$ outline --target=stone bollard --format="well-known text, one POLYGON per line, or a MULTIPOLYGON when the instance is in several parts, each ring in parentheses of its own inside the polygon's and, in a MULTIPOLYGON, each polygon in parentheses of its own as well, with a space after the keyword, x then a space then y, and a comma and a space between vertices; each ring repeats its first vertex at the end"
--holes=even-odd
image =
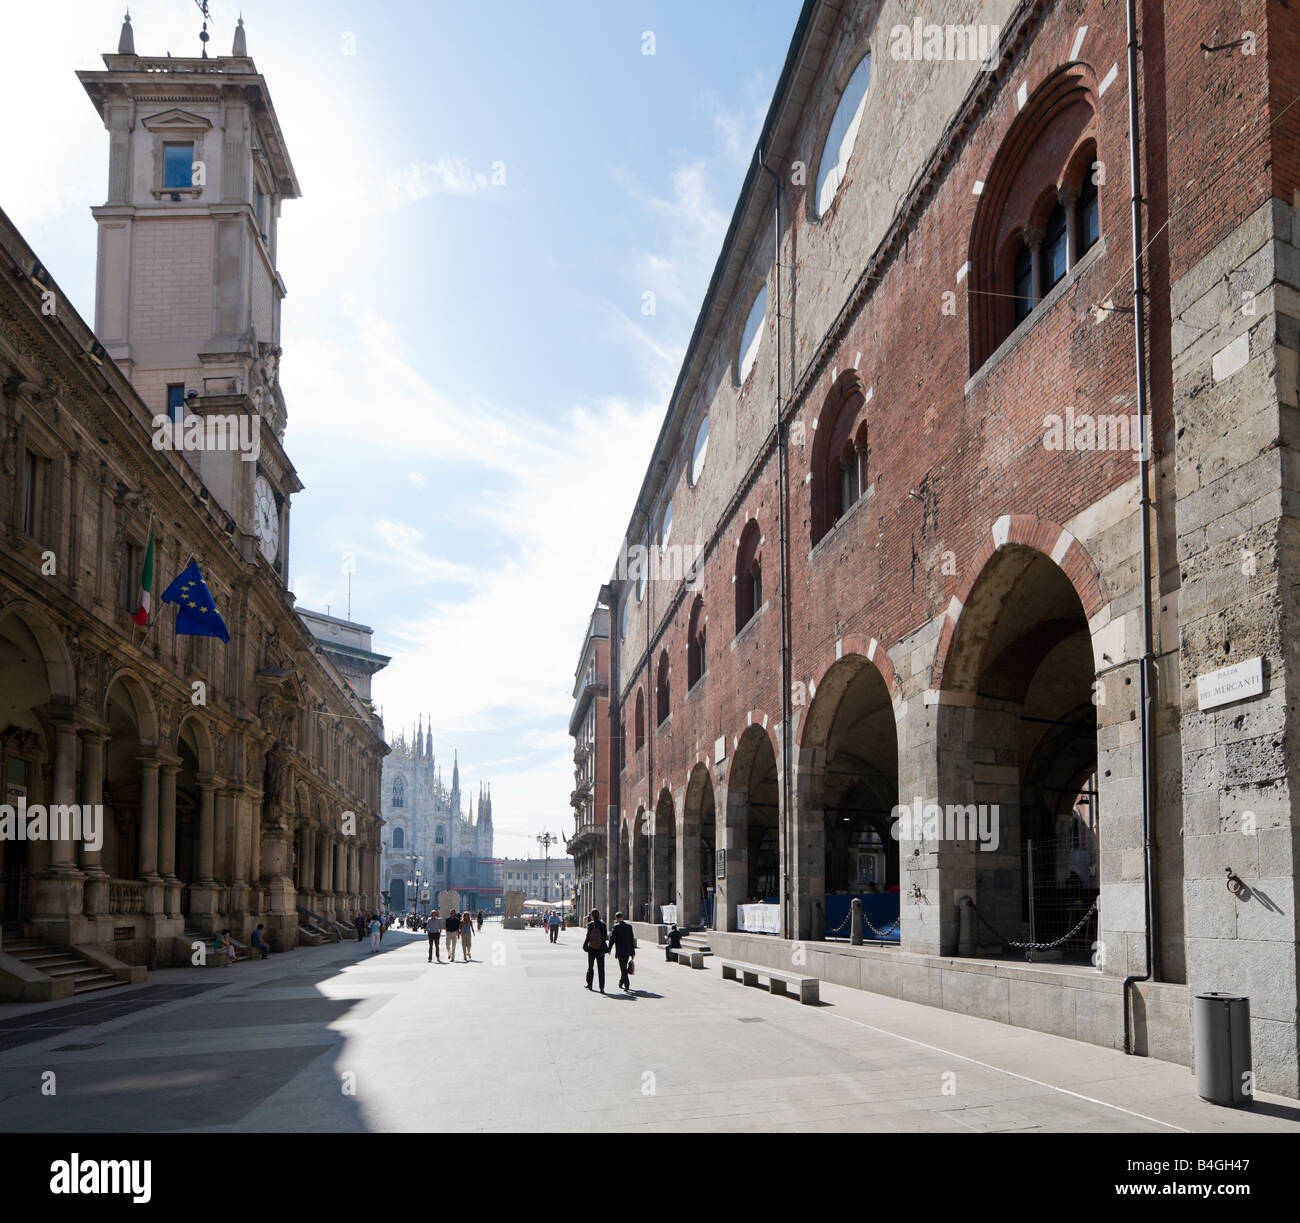
POLYGON ((851 945, 863 945, 863 908, 861 898, 854 896, 851 901, 851 922, 850 926, 851 936, 851 945))
POLYGON ((974 904, 969 896, 963 896, 960 901, 959 920, 958 955, 964 957, 973 957, 976 953, 976 942, 974 904))

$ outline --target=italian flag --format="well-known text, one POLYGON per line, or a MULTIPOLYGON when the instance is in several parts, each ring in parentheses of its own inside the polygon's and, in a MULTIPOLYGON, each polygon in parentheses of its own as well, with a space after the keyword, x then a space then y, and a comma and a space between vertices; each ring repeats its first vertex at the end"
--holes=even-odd
POLYGON ((154 540, 153 527, 151 522, 149 537, 143 564, 139 602, 139 607, 133 618, 136 625, 143 626, 148 625, 151 602, 151 592, 153 584, 154 556, 154 540))

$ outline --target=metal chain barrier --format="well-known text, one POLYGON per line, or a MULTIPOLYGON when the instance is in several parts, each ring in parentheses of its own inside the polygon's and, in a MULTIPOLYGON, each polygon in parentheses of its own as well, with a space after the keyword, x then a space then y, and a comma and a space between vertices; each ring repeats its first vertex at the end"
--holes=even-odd
POLYGON ((1034 951, 1051 949, 1060 946, 1072 938, 1098 910, 1098 900, 1094 899, 1093 903, 1077 924, 1068 932, 1058 939, 1050 942, 1019 942, 1005 938, 983 915, 973 901, 966 899, 975 914, 988 930, 1002 943, 1013 948, 1034 951))
MULTIPOLYGON (((863 921, 877 937, 886 938, 900 927, 901 917, 896 919, 893 924, 882 931, 876 928, 864 911, 863 921)), ((827 931, 827 938, 838 934, 848 926, 851 920, 852 912, 851 907, 843 921, 834 929, 827 931)))

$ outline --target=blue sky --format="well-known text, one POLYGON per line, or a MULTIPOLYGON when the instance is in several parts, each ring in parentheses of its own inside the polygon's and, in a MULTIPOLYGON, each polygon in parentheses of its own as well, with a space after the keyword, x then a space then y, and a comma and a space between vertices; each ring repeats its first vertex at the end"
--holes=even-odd
MULTIPOLYGON (((282 314, 282 382, 289 410, 286 446, 307 488, 292 504, 291 584, 301 605, 343 614, 352 569, 352 617, 375 627, 375 648, 394 657, 375 685, 390 736, 425 713, 440 761, 459 749, 463 783, 492 780, 498 854, 526 853, 538 832, 571 830, 572 744, 566 733, 577 650, 598 589, 613 561, 800 8, 799 0, 505 3, 404 0, 375 4, 211 0, 211 53, 226 53, 242 10, 250 53, 267 79, 304 195, 282 208, 279 265, 289 291, 282 314)), ((73 73, 115 49, 123 10, 104 0, 54 0, 6 12, 5 151, 0 200, 86 319, 93 320, 95 227, 87 209, 104 200, 108 139, 73 73)), ((197 54, 200 17, 191 0, 151 0, 130 5, 139 54, 197 54)))

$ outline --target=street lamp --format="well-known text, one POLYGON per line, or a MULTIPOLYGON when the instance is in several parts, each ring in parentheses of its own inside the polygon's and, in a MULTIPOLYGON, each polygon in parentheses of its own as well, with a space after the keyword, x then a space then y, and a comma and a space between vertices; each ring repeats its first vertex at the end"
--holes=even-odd
POLYGON ((549 850, 550 846, 559 842, 561 837, 552 835, 548 831, 536 837, 537 842, 542 846, 544 853, 543 893, 543 901, 549 901, 549 850))

